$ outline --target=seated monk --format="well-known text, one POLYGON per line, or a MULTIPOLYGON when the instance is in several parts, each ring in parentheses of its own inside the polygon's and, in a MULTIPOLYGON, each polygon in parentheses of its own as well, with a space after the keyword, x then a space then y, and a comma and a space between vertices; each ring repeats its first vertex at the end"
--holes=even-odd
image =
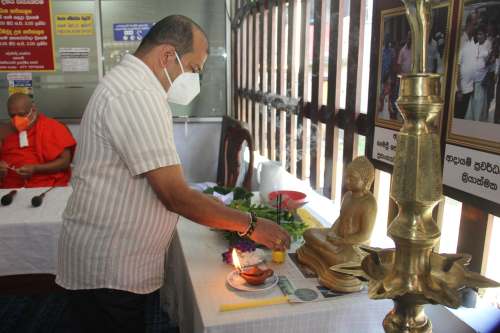
POLYGON ((66 126, 38 112, 30 96, 22 93, 17 93, 10 96, 7 102, 8 113, 11 119, 10 125, 1 127, 0 136, 0 188, 41 187, 66 186, 71 176, 70 165, 76 142, 66 126))
POLYGON ((304 237, 305 243, 297 252, 299 261, 313 269, 319 276, 320 282, 327 287, 334 290, 347 292, 358 291, 361 287, 361 283, 357 279, 333 272, 329 268, 335 265, 351 261, 359 262, 364 256, 355 245, 368 244, 372 233, 376 217, 377 207, 376 200, 370 190, 374 177, 374 168, 366 157, 358 157, 347 166, 345 184, 348 191, 343 197, 339 217, 330 228, 314 228, 306 230, 304 237))

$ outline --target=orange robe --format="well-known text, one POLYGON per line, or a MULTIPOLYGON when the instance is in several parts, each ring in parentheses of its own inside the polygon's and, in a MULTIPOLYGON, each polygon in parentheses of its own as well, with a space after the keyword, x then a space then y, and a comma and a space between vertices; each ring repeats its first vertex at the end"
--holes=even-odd
MULTIPOLYGON (((77 143, 66 126, 53 119, 47 117, 39 112, 35 125, 27 131, 28 137, 28 147, 20 148, 19 137, 19 133, 16 132, 5 137, 0 148, 0 160, 4 161, 10 166, 17 168, 27 164, 43 164, 54 160, 60 156, 64 149, 71 148, 72 156, 77 143)), ((71 171, 69 166, 67 170, 48 174, 39 174, 35 173, 30 179, 24 179, 15 172, 9 169, 2 182, 0 180, 0 188, 40 187, 63 186, 67 185, 71 176, 71 171)))

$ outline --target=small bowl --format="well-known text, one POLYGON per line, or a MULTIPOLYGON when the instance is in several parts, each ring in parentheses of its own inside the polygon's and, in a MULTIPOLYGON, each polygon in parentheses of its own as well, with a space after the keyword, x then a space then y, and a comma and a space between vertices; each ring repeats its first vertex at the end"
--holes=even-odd
POLYGON ((269 193, 268 197, 269 201, 274 207, 278 207, 278 200, 280 193, 282 196, 281 208, 292 210, 296 209, 307 203, 306 199, 307 195, 302 192, 290 190, 281 190, 275 191, 269 193))

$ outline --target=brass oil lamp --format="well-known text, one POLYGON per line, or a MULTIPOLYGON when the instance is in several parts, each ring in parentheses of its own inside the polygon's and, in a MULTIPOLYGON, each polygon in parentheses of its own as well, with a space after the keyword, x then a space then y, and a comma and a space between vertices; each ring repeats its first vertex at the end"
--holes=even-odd
POLYGON ((391 196, 398 206, 398 216, 389 224, 388 235, 395 241, 395 249, 382 249, 362 247, 369 254, 359 263, 346 263, 332 267, 333 271, 357 276, 368 281, 369 297, 373 299, 393 299, 394 307, 382 321, 385 332, 432 332, 432 326, 424 311, 424 304, 442 304, 448 307, 456 308, 461 305, 461 290, 466 287, 498 287, 500 284, 464 268, 470 262, 471 256, 464 254, 439 254, 432 251, 440 237, 440 230, 433 218, 432 210, 442 197, 442 175, 440 145, 440 136, 435 125, 443 108, 441 89, 441 75, 426 73, 426 51, 431 25, 431 0, 402 0, 406 8, 406 14, 411 27, 413 64, 412 72, 401 76, 399 97, 397 101, 404 123, 398 135, 391 190, 391 196))

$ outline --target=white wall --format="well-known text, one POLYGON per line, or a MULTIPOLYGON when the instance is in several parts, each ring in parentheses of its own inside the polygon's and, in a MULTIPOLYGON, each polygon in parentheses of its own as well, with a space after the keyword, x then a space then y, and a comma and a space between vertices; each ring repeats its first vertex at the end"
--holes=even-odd
MULTIPOLYGON (((215 181, 217 172, 219 146, 221 125, 221 121, 213 122, 198 122, 194 119, 190 119, 187 125, 187 134, 184 122, 174 122, 174 138, 179 156, 181 161, 187 182, 194 182, 215 181)), ((79 135, 79 125, 70 125, 68 126, 78 142, 79 135)))
POLYGON ((184 123, 174 123, 174 138, 179 156, 182 163, 186 179, 190 182, 216 181, 217 170, 221 127, 221 122, 214 122, 204 123, 188 123, 187 136, 184 123))

